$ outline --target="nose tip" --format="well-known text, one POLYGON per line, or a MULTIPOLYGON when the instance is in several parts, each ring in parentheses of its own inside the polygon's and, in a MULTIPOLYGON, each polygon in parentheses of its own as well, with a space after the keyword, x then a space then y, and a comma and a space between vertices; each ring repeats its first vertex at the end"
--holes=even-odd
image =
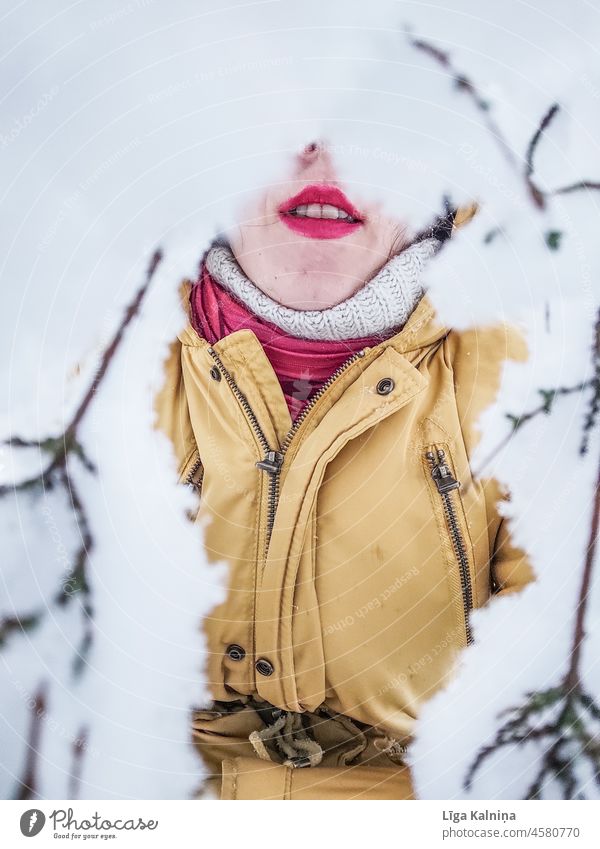
POLYGON ((325 142, 321 139, 315 139, 305 145, 302 151, 302 156, 307 160, 313 160, 319 157, 325 150, 325 142))

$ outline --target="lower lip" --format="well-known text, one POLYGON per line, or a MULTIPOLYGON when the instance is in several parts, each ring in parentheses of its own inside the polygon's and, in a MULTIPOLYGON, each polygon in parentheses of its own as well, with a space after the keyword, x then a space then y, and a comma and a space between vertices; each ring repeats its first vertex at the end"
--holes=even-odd
POLYGON ((331 239, 340 238, 354 232, 363 225, 361 222, 351 222, 341 219, 336 220, 332 219, 310 218, 295 216, 284 213, 280 213, 280 217, 284 224, 291 230, 308 238, 319 239, 331 239))

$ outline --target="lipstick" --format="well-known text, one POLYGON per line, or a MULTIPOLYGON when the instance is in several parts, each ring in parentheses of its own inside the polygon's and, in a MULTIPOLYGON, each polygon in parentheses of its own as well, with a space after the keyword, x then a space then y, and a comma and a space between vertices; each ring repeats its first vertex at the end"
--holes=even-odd
POLYGON ((289 229, 308 238, 321 239, 329 239, 340 238, 354 232, 363 225, 363 217, 340 189, 332 185, 315 184, 304 187, 300 192, 283 203, 278 210, 280 218, 289 229))

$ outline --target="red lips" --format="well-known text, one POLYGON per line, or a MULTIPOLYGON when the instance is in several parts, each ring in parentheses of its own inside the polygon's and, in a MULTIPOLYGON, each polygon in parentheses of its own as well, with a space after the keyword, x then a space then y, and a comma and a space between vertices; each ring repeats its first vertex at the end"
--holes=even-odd
POLYGON ((305 186, 300 192, 283 203, 278 210, 280 218, 288 228, 308 238, 327 239, 340 238, 353 232, 362 226, 363 220, 361 213, 354 207, 344 193, 338 187, 322 184, 305 186), (350 218, 320 218, 304 217, 293 212, 296 208, 312 205, 310 204, 326 205, 343 211, 350 218))

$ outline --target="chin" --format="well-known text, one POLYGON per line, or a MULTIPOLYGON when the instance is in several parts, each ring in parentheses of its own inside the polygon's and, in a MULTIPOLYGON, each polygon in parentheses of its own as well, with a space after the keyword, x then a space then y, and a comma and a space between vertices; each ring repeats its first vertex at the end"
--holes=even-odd
POLYGON ((364 253, 365 249, 349 239, 340 239, 333 241, 317 240, 302 238, 290 241, 289 234, 283 236, 281 245, 283 249, 279 257, 288 269, 301 269, 308 273, 342 273, 342 269, 351 269, 362 266, 360 259, 364 259, 364 253))
POLYGON ((314 310, 327 309, 340 303, 348 298, 364 286, 364 281, 358 280, 348 272, 323 268, 315 270, 308 270, 288 275, 286 291, 286 305, 294 309, 307 310, 314 310))

